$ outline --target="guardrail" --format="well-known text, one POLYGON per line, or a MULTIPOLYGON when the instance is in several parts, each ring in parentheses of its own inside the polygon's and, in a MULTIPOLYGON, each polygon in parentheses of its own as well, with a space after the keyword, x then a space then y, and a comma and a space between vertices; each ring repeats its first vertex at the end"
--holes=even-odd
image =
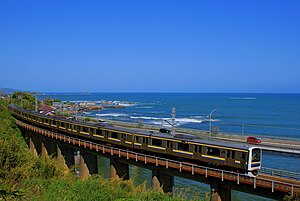
POLYGON ((192 164, 149 155, 134 152, 117 148, 111 147, 93 142, 86 140, 65 135, 50 131, 37 127, 24 123, 16 119, 16 124, 27 129, 51 138, 53 138, 74 145, 79 146, 105 154, 113 155, 124 158, 128 160, 133 160, 141 162, 146 164, 148 163, 156 166, 160 166, 168 169, 170 168, 178 170, 180 172, 189 172, 193 175, 200 175, 204 177, 212 177, 220 179, 223 181, 227 180, 228 181, 236 182, 237 186, 241 184, 250 186, 254 188, 259 187, 272 190, 270 192, 278 191, 284 193, 289 193, 293 194, 299 192, 300 192, 300 185, 292 182, 287 182, 287 180, 281 181, 269 179, 268 178, 252 177, 239 173, 233 172, 192 164))
POLYGON ((288 171, 283 170, 275 169, 264 167, 262 167, 260 171, 260 173, 266 174, 268 175, 275 176, 283 178, 292 179, 300 181, 300 173, 288 171))

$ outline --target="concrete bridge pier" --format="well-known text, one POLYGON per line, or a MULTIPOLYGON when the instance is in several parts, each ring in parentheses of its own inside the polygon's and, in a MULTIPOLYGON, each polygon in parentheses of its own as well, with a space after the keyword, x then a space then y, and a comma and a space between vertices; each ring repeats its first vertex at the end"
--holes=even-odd
POLYGON ((24 139, 29 149, 30 149, 30 132, 27 130, 21 127, 19 127, 22 133, 24 139))
POLYGON ((33 156, 37 157, 38 156, 38 152, 37 152, 35 144, 32 138, 32 136, 30 136, 28 137, 29 145, 30 152, 33 156))
POLYGON ((68 173, 69 172, 69 168, 75 165, 74 155, 75 149, 74 149, 70 147, 62 145, 64 144, 58 143, 56 147, 57 147, 57 160, 59 160, 64 167, 64 173, 68 173))
POLYGON ((129 165, 121 162, 113 158, 111 158, 110 161, 110 178, 122 178, 124 180, 128 180, 129 178, 129 165))
POLYGON ((212 180, 210 185, 211 187, 211 201, 230 201, 231 199, 231 190, 227 188, 225 188, 223 182, 219 180, 215 179, 213 180, 212 180))
POLYGON ((98 174, 98 164, 97 155, 92 154, 87 152, 82 149, 80 150, 79 167, 79 177, 83 179, 88 177, 89 176, 93 174, 98 174))
POLYGON ((159 192, 163 192, 171 194, 173 189, 174 183, 174 176, 166 174, 162 172, 157 168, 154 168, 152 171, 152 189, 157 191, 159 192))
POLYGON ((42 154, 42 138, 41 136, 36 134, 36 133, 32 134, 30 136, 36 150, 37 154, 37 155, 41 156, 42 154))
POLYGON ((49 157, 49 156, 56 157, 57 157, 57 142, 49 140, 49 139, 44 137, 42 141, 42 156, 49 157))
POLYGON ((47 150, 44 142, 42 142, 42 146, 41 155, 43 157, 49 157, 48 152, 47 150))

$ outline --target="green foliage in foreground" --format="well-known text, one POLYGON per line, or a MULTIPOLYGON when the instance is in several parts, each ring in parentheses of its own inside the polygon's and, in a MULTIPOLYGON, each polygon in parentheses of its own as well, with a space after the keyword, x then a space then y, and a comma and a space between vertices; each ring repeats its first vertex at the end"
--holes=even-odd
POLYGON ((132 180, 127 181, 115 180, 107 180, 100 177, 92 177, 85 180, 81 180, 74 177, 69 178, 49 181, 44 180, 42 181, 35 180, 30 182, 33 186, 35 181, 39 187, 41 191, 39 195, 31 197, 31 200, 37 200, 35 201, 44 200, 98 200, 120 200, 118 201, 127 200, 147 200, 151 201, 160 200, 186 200, 179 197, 169 197, 168 195, 148 190, 146 190, 145 185, 135 187, 132 180))
POLYGON ((20 188, 20 186, 24 180, 32 178, 48 179, 49 178, 60 178, 63 174, 63 170, 58 164, 57 160, 51 160, 47 158, 36 158, 31 155, 30 154, 19 129, 16 125, 13 118, 7 109, 7 104, 1 100, 0 105, 0 199, 15 199, 19 197, 23 197, 26 192, 26 189, 20 188))
POLYGON ((300 192, 296 193, 298 194, 290 195, 286 195, 283 200, 284 201, 300 201, 300 192))
MULTIPOLYGON (((134 186, 132 180, 127 181, 115 180, 108 180, 98 176, 89 178, 85 180, 81 180, 71 173, 67 175, 63 175, 63 167, 54 159, 34 157, 30 154, 19 129, 16 125, 13 118, 7 109, 7 103, 0 99, 0 200, 79 200, 117 200, 121 201, 128 200, 143 200, 147 201, 164 200, 186 200, 185 195, 171 197, 165 194, 152 191, 146 189, 145 185, 134 186)), ((198 196, 192 200, 201 200, 198 196)))

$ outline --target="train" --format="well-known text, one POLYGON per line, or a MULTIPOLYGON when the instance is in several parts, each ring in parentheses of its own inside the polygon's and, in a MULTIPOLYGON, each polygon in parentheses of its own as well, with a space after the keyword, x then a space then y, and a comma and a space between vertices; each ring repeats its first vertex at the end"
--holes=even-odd
POLYGON ((257 177, 262 164, 262 152, 261 148, 255 146, 230 143, 203 139, 192 135, 184 134, 177 134, 173 135, 166 133, 161 133, 155 130, 149 130, 118 126, 103 122, 97 123, 90 123, 74 120, 69 120, 62 117, 54 116, 47 116, 40 113, 19 108, 11 104, 9 108, 15 118, 32 125, 35 125, 53 131, 63 133, 70 136, 75 136, 84 139, 88 139, 95 142, 111 146, 158 156, 166 156, 172 159, 204 166, 212 167, 229 171, 232 171, 253 177, 257 177))

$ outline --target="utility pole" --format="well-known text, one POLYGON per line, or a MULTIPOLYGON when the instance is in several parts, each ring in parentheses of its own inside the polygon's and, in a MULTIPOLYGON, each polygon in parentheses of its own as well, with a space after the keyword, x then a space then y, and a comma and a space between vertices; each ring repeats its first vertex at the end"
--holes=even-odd
POLYGON ((62 100, 61 105, 61 114, 64 115, 64 105, 62 100))
POLYGON ((99 105, 98 112, 98 122, 100 122, 100 107, 99 105))
POLYGON ((209 135, 210 133, 209 137, 211 137, 212 127, 212 113, 216 111, 218 109, 215 109, 211 111, 209 116, 210 118, 209 131, 209 135))
POLYGON ((21 107, 23 110, 23 98, 21 94, 19 97, 21 100, 21 107))
POLYGON ((242 138, 244 136, 245 132, 245 124, 243 122, 242 127, 242 138))
POLYGON ((175 130, 176 120, 175 122, 176 118, 175 120, 176 114, 176 108, 174 107, 173 106, 171 115, 172 119, 172 133, 175 134, 175 130))
POLYGON ((75 104, 75 111, 76 109, 75 114, 75 120, 77 120, 78 108, 77 101, 75 104))
POLYGON ((37 92, 35 92, 35 110, 37 113, 38 109, 38 103, 37 96, 37 92))

